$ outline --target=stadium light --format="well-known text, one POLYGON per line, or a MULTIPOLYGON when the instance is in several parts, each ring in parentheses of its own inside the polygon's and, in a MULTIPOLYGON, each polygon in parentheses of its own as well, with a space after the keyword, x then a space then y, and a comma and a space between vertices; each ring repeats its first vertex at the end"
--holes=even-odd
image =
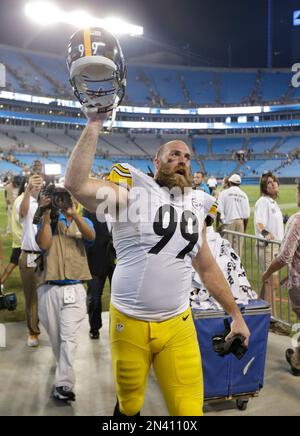
POLYGON ((64 15, 65 19, 65 22, 80 28, 80 27, 84 28, 90 26, 93 19, 90 14, 89 14, 85 11, 77 10, 79 11, 74 11, 64 15))
POLYGON ((111 29, 112 33, 124 34, 128 34, 132 36, 139 36, 143 35, 143 27, 138 26, 127 23, 122 20, 118 18, 112 17, 110 17, 104 20, 98 20, 102 22, 103 28, 104 26, 107 30, 111 29))
POLYGON ((47 2, 33 2, 35 3, 30 3, 25 6, 25 12, 27 16, 35 21, 39 24, 44 25, 48 25, 57 22, 58 17, 60 12, 57 6, 51 3, 47 2))
POLYGON ((123 34, 128 34, 132 36, 139 36, 143 35, 143 27, 127 23, 121 19, 112 17, 105 19, 101 19, 91 16, 87 11, 76 11, 66 12, 58 8, 55 4, 47 2, 38 1, 29 3, 25 6, 25 12, 27 16, 36 22, 41 25, 49 25, 55 23, 67 23, 79 28, 88 27, 102 27, 114 34, 118 35, 123 34))

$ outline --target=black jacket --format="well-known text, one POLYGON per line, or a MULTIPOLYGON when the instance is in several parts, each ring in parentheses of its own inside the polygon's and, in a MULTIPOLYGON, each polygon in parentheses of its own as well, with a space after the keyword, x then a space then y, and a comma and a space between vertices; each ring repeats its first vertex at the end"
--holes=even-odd
POLYGON ((92 213, 84 209, 83 216, 89 218, 92 222, 94 226, 96 234, 96 238, 94 244, 90 247, 86 249, 87 253, 89 267, 92 275, 101 275, 106 274, 114 268, 115 264, 116 253, 113 244, 112 236, 108 229, 106 222, 104 223, 98 221, 95 213, 92 213))

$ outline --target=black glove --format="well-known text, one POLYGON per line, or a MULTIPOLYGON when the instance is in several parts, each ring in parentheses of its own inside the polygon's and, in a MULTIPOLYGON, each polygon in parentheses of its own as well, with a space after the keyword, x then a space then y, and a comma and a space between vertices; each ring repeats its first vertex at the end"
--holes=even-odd
POLYGON ((234 354, 237 359, 241 360, 242 358, 249 349, 243 344, 245 339, 241 334, 236 335, 225 341, 225 339, 231 331, 230 326, 228 319, 224 320, 225 331, 219 335, 213 336, 212 341, 214 350, 220 357, 224 357, 230 353, 234 354))

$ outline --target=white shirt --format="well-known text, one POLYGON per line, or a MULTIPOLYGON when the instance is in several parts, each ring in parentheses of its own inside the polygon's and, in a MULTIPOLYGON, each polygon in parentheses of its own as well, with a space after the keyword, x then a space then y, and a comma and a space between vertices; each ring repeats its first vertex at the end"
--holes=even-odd
POLYGON ((258 199, 255 205, 254 217, 254 221, 255 231, 256 236, 261 237, 261 231, 258 229, 257 224, 262 224, 267 231, 273 234, 276 241, 282 241, 284 234, 284 229, 283 218, 282 213, 276 201, 268 196, 263 196, 258 199))
POLYGON ((144 192, 138 201, 140 216, 138 222, 113 222, 113 239, 118 259, 112 281, 112 290, 111 299, 113 307, 129 316, 146 321, 163 321, 184 312, 189 307, 189 295, 192 277, 192 259, 199 251, 202 241, 202 231, 204 220, 215 200, 214 198, 200 190, 192 190, 182 199, 171 198, 170 193, 158 185, 155 180, 127 164, 122 164, 123 168, 129 169, 132 179, 132 187, 130 193, 134 192, 133 188, 143 188, 144 192), (183 216, 188 221, 184 224, 183 216))
MULTIPOLYGON (((23 226, 23 230, 22 239, 21 249, 27 251, 34 251, 38 252, 41 251, 39 247, 36 242, 37 225, 34 225, 32 222, 36 211, 38 207, 38 202, 34 197, 30 196, 29 208, 27 215, 23 218, 20 217, 20 222, 23 226)), ((16 208, 16 212, 20 214, 20 209, 21 201, 16 208)))
POLYGON ((250 215, 250 209, 249 200, 247 194, 243 192, 238 186, 233 186, 221 192, 218 199, 218 211, 221 216, 221 220, 223 224, 229 224, 233 221, 237 219, 248 219, 250 215))

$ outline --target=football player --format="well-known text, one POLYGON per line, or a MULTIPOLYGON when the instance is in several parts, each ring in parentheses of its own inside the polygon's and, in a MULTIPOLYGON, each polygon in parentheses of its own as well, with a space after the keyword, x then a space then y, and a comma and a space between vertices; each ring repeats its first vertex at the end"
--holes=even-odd
MULTIPOLYGON (((192 190, 191 163, 191 152, 185 143, 178 140, 172 141, 160 147, 154 160, 155 168, 154 178, 145 174, 128 164, 114 164, 108 181, 91 179, 89 177, 99 135, 110 111, 115 109, 97 94, 97 102, 92 102, 86 90, 80 100, 87 109, 88 122, 70 158, 64 185, 87 209, 95 211, 102 205, 100 197, 113 216, 113 238, 118 260, 112 282, 110 314, 110 337, 113 368, 117 397, 114 415, 136 416, 142 408, 149 370, 152 364, 165 398, 170 415, 185 416, 189 415, 200 416, 203 412, 203 386, 201 360, 197 337, 189 304, 189 293, 191 284, 192 264, 200 275, 207 288, 233 318, 229 338, 236 334, 242 334, 247 345, 250 334, 241 314, 235 303, 224 277, 213 258, 206 242, 204 222, 214 204, 215 199, 201 191, 192 190)), ((111 78, 116 97, 110 100, 120 102, 118 97, 124 90, 126 72, 120 46, 105 30, 91 29, 86 33, 79 32, 76 36, 75 52, 79 43, 88 47, 98 47, 98 51, 87 50, 88 56, 80 48, 81 72, 72 63, 72 39, 69 48, 69 68, 73 73, 81 76, 76 83, 84 82, 88 76, 87 70, 93 71, 93 80, 111 78), (85 72, 82 77, 82 64, 86 64, 85 72), (101 62, 104 66, 101 74, 101 62)))

